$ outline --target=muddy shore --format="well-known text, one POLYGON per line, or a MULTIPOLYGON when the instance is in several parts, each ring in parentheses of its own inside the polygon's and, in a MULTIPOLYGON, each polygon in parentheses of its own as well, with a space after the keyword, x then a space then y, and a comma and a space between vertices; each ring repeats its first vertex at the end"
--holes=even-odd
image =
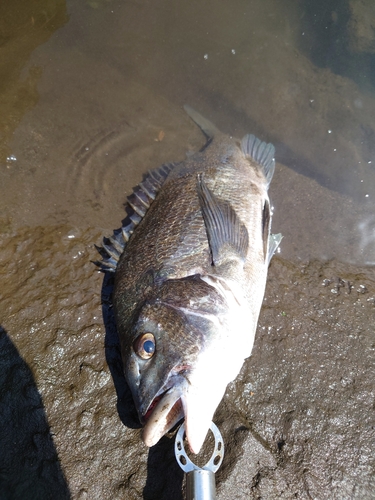
MULTIPOLYGON (((226 133, 239 137, 248 132, 275 143, 277 166, 270 194, 274 208, 273 231, 284 233, 280 253, 273 259, 253 353, 227 392, 214 418, 225 439, 226 455, 217 476, 218 499, 375 499, 375 327, 375 169, 375 93, 350 76, 335 73, 330 67, 318 67, 299 46, 304 16, 296 2, 255 1, 250 12, 247 1, 215 3, 197 1, 179 6, 174 2, 91 0, 82 3, 34 1, 18 16, 17 9, 8 11, 1 29, 0 146, 1 181, 0 186, 0 500, 69 499, 183 500, 184 478, 173 454, 174 435, 167 436, 150 451, 140 440, 139 422, 123 376, 109 299, 109 285, 91 262, 97 258, 94 246, 124 218, 123 203, 144 172, 165 162, 181 160, 204 144, 204 137, 185 115, 181 105, 190 103, 226 133)), ((348 45, 364 61, 373 50, 367 13, 372 4, 356 0, 346 3, 350 17, 348 45)), ((329 11, 330 29, 338 28, 341 9, 329 11)))

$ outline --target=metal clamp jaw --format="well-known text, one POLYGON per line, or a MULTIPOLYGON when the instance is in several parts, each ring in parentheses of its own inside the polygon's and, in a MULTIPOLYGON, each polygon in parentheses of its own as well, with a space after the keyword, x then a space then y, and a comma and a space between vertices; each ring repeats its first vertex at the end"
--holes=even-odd
POLYGON ((221 465, 224 455, 224 446, 223 439, 220 432, 215 424, 212 421, 210 427, 215 439, 215 445, 213 453, 209 461, 201 468, 194 464, 190 459, 186 453, 184 446, 185 424, 182 424, 176 435, 175 444, 175 455, 178 463, 182 469, 186 474, 186 486, 187 500, 216 500, 215 473, 221 465))

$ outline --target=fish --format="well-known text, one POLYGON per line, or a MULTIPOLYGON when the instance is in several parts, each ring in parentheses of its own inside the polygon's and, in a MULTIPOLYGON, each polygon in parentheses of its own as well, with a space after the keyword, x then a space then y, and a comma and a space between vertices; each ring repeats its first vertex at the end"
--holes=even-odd
POLYGON ((235 379, 252 350, 260 311, 264 296, 269 263, 283 236, 270 233, 272 214, 268 190, 275 168, 275 147, 249 134, 239 141, 223 133, 187 104, 184 109, 206 136, 207 141, 204 147, 181 162, 165 164, 148 172, 127 199, 128 215, 120 228, 98 248, 103 260, 95 262, 105 271, 114 272, 113 306, 124 371, 142 426, 142 439, 147 446, 152 447, 184 418, 186 437, 192 453, 199 453, 218 405, 223 397, 228 383, 235 379))

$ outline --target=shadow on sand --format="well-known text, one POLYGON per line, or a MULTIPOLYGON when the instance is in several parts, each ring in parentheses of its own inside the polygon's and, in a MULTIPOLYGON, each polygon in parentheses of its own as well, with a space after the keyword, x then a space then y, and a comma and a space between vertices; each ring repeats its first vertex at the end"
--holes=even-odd
POLYGON ((38 499, 49 500, 63 500, 71 498, 67 483, 64 476, 52 438, 42 400, 35 383, 31 370, 20 355, 4 329, 0 325, 0 500, 34 500, 38 499))

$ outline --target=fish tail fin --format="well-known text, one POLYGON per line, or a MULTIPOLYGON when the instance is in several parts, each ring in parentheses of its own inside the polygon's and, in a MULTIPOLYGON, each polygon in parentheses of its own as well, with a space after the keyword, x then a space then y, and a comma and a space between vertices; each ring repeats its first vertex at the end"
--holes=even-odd
POLYGON ((191 119, 199 126, 202 131, 209 139, 211 139, 220 132, 215 125, 214 125, 208 120, 201 115, 191 107, 188 105, 184 105, 184 109, 191 119))
POLYGON ((275 149, 273 145, 274 144, 263 142, 252 134, 248 134, 243 137, 241 143, 241 147, 243 154, 244 152, 245 157, 249 157, 256 161, 262 168, 264 174, 268 185, 269 185, 272 179, 274 173, 275 167, 275 149))

